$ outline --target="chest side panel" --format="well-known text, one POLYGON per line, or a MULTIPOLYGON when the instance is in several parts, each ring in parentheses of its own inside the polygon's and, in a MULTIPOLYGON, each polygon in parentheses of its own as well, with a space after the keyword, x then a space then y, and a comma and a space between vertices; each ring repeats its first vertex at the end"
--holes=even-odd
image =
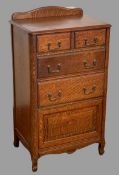
POLYGON ((26 146, 29 147, 30 139, 30 71, 29 52, 29 41, 28 34, 26 33, 20 29, 14 26, 12 26, 13 38, 13 64, 14 82, 14 107, 15 115, 14 117, 15 129, 17 132, 19 136, 26 146))

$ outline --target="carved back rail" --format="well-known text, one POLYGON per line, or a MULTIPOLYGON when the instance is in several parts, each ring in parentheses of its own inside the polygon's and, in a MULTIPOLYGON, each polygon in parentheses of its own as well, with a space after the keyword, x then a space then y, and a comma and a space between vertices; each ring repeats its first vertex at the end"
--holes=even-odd
POLYGON ((12 20, 30 19, 34 19, 46 17, 51 17, 66 16, 75 16, 82 17, 83 15, 83 10, 81 8, 69 7, 63 7, 53 6, 49 6, 47 7, 41 7, 37 9, 26 12, 18 12, 13 14, 12 16, 12 20))

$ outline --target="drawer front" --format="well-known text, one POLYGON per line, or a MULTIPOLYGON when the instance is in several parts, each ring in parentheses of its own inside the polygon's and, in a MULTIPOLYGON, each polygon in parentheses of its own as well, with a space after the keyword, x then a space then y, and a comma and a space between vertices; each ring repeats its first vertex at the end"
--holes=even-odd
POLYGON ((106 40, 105 36, 106 38, 106 30, 104 29, 100 30, 85 31, 75 32, 75 48, 83 48, 88 47, 101 46, 105 45, 106 40))
POLYGON ((68 142, 72 143, 77 140, 82 143, 87 137, 87 142, 90 137, 95 137, 99 138, 100 136, 101 125, 102 111, 102 101, 101 99, 99 100, 94 100, 86 102, 76 103, 62 107, 46 110, 39 112, 39 125, 40 131, 39 129, 40 135, 40 144, 39 144, 41 147, 50 146, 58 144, 62 144, 68 142))
POLYGON ((56 104, 68 102, 82 100, 82 99, 86 99, 94 97, 98 97, 103 95, 103 94, 104 74, 102 73, 93 75, 95 74, 85 76, 81 76, 77 77, 69 78, 62 79, 50 81, 40 82, 38 84, 38 105, 41 106, 53 105, 56 104))
POLYGON ((38 59, 38 78, 46 78, 50 77, 63 75, 70 74, 78 73, 83 72, 98 70, 100 70, 104 69, 105 57, 105 52, 104 50, 102 51, 88 51, 82 52, 78 54, 74 55, 52 57, 46 58, 38 59))
POLYGON ((55 34, 39 35, 37 38, 37 51, 40 53, 50 52, 54 52, 63 50, 67 50, 70 49, 70 33, 63 33, 59 34, 55 34))

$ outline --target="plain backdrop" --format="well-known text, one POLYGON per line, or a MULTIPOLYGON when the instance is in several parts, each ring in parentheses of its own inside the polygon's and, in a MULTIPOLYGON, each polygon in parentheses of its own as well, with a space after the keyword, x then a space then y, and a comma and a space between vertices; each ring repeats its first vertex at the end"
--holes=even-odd
POLYGON ((91 1, 83 0, 42 0, 0 0, 0 175, 29 175, 33 174, 31 169, 31 163, 30 156, 27 150, 20 144, 20 147, 17 149, 13 147, 13 124, 12 119, 13 115, 12 111, 13 105, 13 96, 12 73, 12 63, 11 46, 10 27, 9 22, 11 14, 16 11, 25 11, 43 6, 53 5, 68 6, 77 6, 83 8, 85 13, 112 24, 110 50, 109 78, 108 89, 107 109, 106 132, 106 141, 107 143, 105 148, 106 152, 105 152, 104 156, 99 156, 97 147, 98 148, 97 144, 93 145, 77 151, 70 155, 66 154, 54 155, 49 155, 42 157, 39 161, 39 167, 38 171, 34 174, 49 175, 67 175, 76 175, 81 174, 86 175, 88 174, 93 175, 108 174, 110 175, 115 174, 119 174, 119 115, 118 117, 119 109, 119 56, 118 57, 119 49, 119 25, 118 18, 119 14, 118 9, 118 0, 89 0, 91 1))

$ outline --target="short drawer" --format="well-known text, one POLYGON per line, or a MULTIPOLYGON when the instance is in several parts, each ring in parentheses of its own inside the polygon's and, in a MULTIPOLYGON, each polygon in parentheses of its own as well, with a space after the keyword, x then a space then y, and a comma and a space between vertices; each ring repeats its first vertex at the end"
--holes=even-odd
POLYGON ((75 143, 75 141, 79 141, 81 145, 84 142, 88 143, 90 140, 90 138, 96 139, 96 140, 100 138, 101 132, 102 109, 102 99, 97 99, 99 100, 90 100, 85 102, 85 101, 78 103, 74 103, 63 106, 58 107, 56 108, 52 108, 45 110, 40 110, 39 113, 39 126, 40 138, 39 136, 40 147, 57 146, 55 145, 70 143, 75 143))
POLYGON ((51 34, 41 35, 37 36, 37 49, 38 53, 54 52, 60 51, 62 50, 66 50, 70 49, 70 33, 60 33, 56 34, 51 34))
POLYGON ((95 74, 84 76, 75 77, 49 81, 41 82, 38 83, 38 105, 41 106, 45 106, 57 104, 74 101, 91 98, 94 97, 98 97, 103 95, 104 73, 100 73, 99 74, 95 74))
POLYGON ((83 48, 88 47, 101 46, 105 45, 106 34, 106 30, 104 29, 100 29, 102 30, 95 30, 87 31, 83 31, 75 32, 75 48, 83 48))
POLYGON ((62 56, 53 57, 38 59, 38 78, 45 78, 57 76, 69 74, 73 74, 83 72, 98 70, 103 70, 104 69, 105 59, 105 50, 102 50, 98 51, 90 51, 80 52, 79 54, 62 56))

